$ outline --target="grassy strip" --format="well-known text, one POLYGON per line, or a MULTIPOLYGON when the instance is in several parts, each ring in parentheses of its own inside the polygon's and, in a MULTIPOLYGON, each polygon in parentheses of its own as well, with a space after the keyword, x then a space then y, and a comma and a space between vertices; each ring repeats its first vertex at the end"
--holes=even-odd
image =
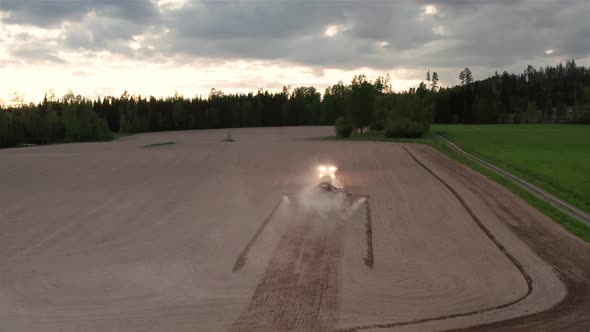
POLYGON ((590 148, 590 142, 587 138, 590 133, 590 127, 574 125, 434 125, 432 131, 448 138, 469 153, 504 169, 553 194, 582 210, 590 211, 590 156, 588 152, 590 148))
POLYGON ((460 154, 451 148, 445 143, 439 140, 439 146, 431 145, 451 158, 466 165, 503 186, 507 189, 521 198, 544 214, 560 224, 570 232, 590 243, 590 228, 556 208, 522 188, 510 180, 489 169, 484 167, 460 154))
POLYGON ((420 143, 429 145, 456 161, 462 163, 501 185, 522 199, 535 208, 561 225, 569 231, 589 243, 590 243, 590 228, 584 224, 564 213, 515 184, 510 180, 484 167, 460 154, 451 148, 437 136, 429 134, 425 137, 416 139, 399 139, 383 137, 380 133, 369 133, 354 135, 349 138, 342 138, 333 136, 324 138, 324 140, 355 141, 374 141, 401 142, 420 143))
POLYGON ((177 143, 175 142, 172 141, 168 142, 154 143, 152 144, 144 145, 144 148, 154 147, 166 145, 173 145, 177 143))

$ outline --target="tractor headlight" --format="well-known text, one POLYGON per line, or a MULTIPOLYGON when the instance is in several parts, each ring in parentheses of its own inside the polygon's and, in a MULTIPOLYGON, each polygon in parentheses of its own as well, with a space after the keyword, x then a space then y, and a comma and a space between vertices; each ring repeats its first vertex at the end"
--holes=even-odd
POLYGON ((329 176, 333 179, 335 178, 336 170, 337 172, 337 167, 333 166, 330 166, 320 165, 318 168, 319 177, 328 176, 329 176))

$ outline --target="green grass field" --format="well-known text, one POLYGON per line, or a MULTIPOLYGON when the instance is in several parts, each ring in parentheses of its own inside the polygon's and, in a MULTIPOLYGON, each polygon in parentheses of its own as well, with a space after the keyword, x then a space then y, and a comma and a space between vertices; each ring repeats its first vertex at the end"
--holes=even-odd
POLYGON ((582 210, 590 211, 590 126, 574 125, 436 125, 431 128, 434 133, 447 137, 468 152, 505 169, 514 174, 550 192, 582 210))

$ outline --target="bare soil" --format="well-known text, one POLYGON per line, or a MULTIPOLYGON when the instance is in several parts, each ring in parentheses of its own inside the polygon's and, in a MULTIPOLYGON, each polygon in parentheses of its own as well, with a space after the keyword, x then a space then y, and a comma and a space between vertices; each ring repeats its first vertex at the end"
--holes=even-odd
MULTIPOLYGON (((59 145, 0 150, 0 331, 361 331, 417 331, 463 329, 503 331, 510 330, 583 330, 590 325, 590 247, 501 187, 424 145, 312 141, 306 138, 330 135, 331 127, 233 129, 234 143, 223 142, 225 130, 175 132, 134 135, 115 142, 59 145), (283 193, 299 193, 314 185, 316 166, 330 161, 340 167, 342 183, 355 195, 350 205, 326 209, 310 209, 293 197, 283 198, 283 193), (171 140, 177 144, 143 149, 144 145, 171 140)), ((308 204, 326 204, 313 198, 308 204)))

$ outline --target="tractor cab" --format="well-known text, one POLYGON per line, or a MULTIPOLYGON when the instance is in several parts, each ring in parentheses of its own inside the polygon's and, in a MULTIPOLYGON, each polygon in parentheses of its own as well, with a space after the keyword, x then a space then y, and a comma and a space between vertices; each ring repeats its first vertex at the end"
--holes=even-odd
POLYGON ((323 190, 329 192, 342 192, 345 190, 334 185, 336 178, 336 176, 338 169, 337 167, 330 165, 320 165, 318 168, 318 172, 319 182, 318 186, 323 190))

